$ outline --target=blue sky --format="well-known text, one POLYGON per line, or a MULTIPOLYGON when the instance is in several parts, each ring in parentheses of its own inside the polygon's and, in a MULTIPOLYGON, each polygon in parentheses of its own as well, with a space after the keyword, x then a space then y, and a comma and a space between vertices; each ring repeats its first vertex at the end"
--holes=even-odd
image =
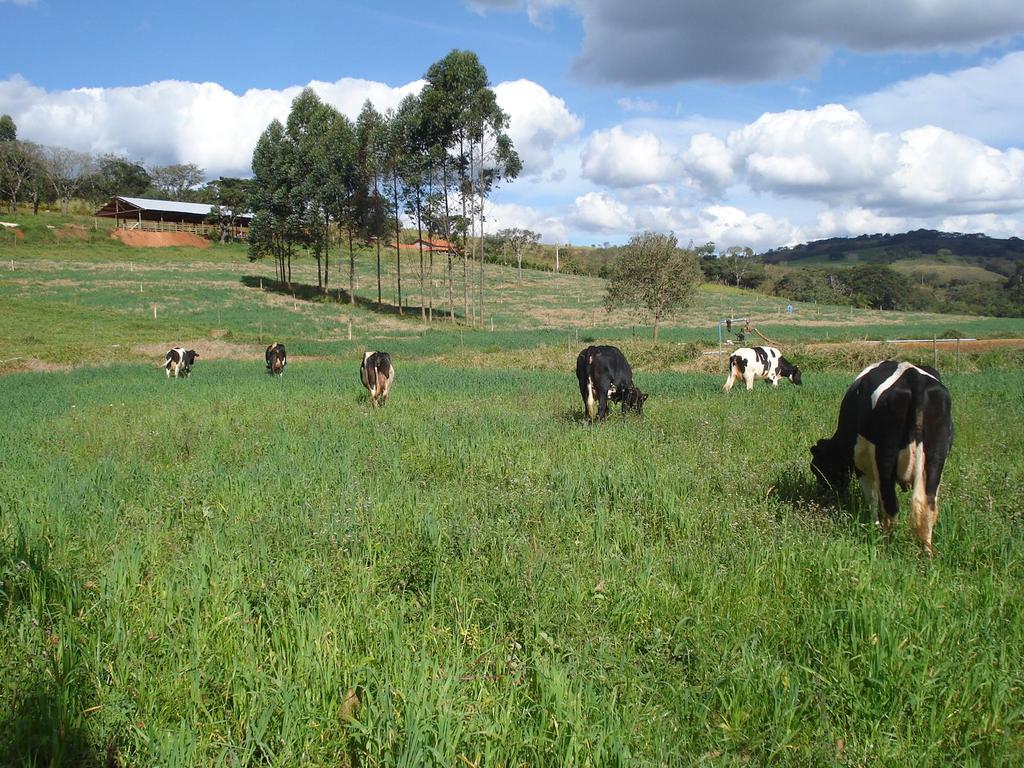
POLYGON ((383 110, 416 89, 427 67, 455 47, 477 51, 511 120, 510 132, 525 162, 524 176, 495 193, 488 227, 530 226, 551 242, 620 242, 641 229, 673 230, 684 240, 767 248, 819 237, 929 227, 1024 237, 1024 3, 1001 0, 884 0, 751 3, 744 0, 629 0, 437 0, 433 2, 272 2, 82 3, 75 0, 0 0, 0 112, 13 115, 22 139, 94 152, 119 152, 147 163, 196 162, 213 174, 246 175, 254 141, 270 119, 285 117, 291 99, 307 84, 351 116, 368 97, 383 110))

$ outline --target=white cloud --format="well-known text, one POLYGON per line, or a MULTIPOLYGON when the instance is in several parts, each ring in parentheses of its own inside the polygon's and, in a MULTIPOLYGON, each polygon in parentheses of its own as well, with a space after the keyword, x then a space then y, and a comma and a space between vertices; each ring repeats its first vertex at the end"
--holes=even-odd
POLYGON ((654 133, 646 131, 634 134, 627 133, 620 125, 608 131, 596 131, 592 133, 583 149, 581 157, 584 177, 597 183, 613 187, 623 187, 654 183, 675 178, 680 174, 680 162, 654 133))
POLYGON ((624 97, 617 100, 617 104, 624 112, 634 112, 649 113, 657 111, 659 107, 658 101, 639 98, 624 97))
POLYGON ((508 133, 523 163, 523 174, 528 176, 543 173, 550 168, 555 152, 560 145, 575 138, 583 128, 583 120, 569 110, 564 100, 551 94, 541 86, 529 80, 522 79, 501 83, 494 87, 497 103, 510 117, 508 133))
MULTIPOLYGON (((293 99, 303 90, 301 85, 278 90, 252 89, 238 96, 215 83, 161 81, 140 86, 46 91, 17 76, 0 82, 0 113, 11 113, 22 138, 96 153, 115 152, 152 163, 195 162, 212 174, 247 175, 250 171, 251 153, 260 134, 272 119, 285 120, 293 99)), ((521 80, 498 85, 495 89, 498 103, 510 116, 509 132, 524 163, 524 174, 540 173, 549 167, 558 145, 577 136, 584 122, 566 108, 565 102, 531 81, 521 80)), ((396 107, 406 95, 418 93, 423 85, 422 79, 396 87, 378 82, 344 77, 334 82, 314 81, 308 84, 323 99, 354 120, 368 98, 381 111, 396 107)))
POLYGON ((575 226, 587 232, 606 233, 624 233, 634 229, 634 224, 626 205, 604 192, 589 192, 575 199, 569 218, 575 226))
MULTIPOLYGON (((272 119, 286 119, 292 99, 302 91, 301 85, 280 90, 252 89, 239 96, 215 83, 196 83, 168 80, 140 86, 111 88, 84 88, 49 92, 17 76, 0 82, 0 113, 11 113, 21 138, 96 153, 119 153, 151 163, 196 162, 211 174, 247 175, 250 171, 251 153, 260 134, 272 119)), ((368 97, 381 110, 396 106, 406 94, 419 92, 422 80, 396 87, 365 80, 344 78, 332 83, 315 81, 308 84, 325 100, 354 118, 368 97)))
POLYGON ((931 74, 903 81, 856 100, 853 105, 875 129, 895 132, 926 125, 934 125, 999 146, 1019 142, 1024 119, 1024 52, 1015 52, 989 63, 946 74, 931 74))
POLYGON ((857 208, 828 210, 820 213, 808 237, 812 239, 882 233, 898 233, 910 228, 907 218, 888 216, 881 216, 870 210, 858 207, 857 208))
POLYGON ((542 241, 549 243, 563 243, 569 241, 569 233, 564 219, 536 209, 531 207, 517 204, 495 204, 488 207, 486 212, 488 230, 495 232, 502 229, 514 227, 529 229, 538 232, 542 235, 542 241))
POLYGON ((734 176, 732 152, 722 140, 710 133, 699 133, 691 137, 687 150, 683 154, 683 163, 690 177, 692 185, 713 195, 719 194, 732 183, 734 176))

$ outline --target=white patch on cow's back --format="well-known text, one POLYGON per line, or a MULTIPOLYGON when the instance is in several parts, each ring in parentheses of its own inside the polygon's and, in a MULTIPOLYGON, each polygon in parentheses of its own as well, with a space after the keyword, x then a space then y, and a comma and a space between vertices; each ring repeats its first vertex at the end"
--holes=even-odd
POLYGON ((879 361, 879 362, 869 365, 866 367, 855 377, 854 382, 858 381, 871 371, 880 366, 884 361, 879 361))
POLYGON ((899 363, 895 371, 874 390, 871 397, 872 408, 876 407, 878 401, 908 370, 913 369, 924 375, 937 380, 933 375, 922 369, 910 363, 905 362, 899 363))

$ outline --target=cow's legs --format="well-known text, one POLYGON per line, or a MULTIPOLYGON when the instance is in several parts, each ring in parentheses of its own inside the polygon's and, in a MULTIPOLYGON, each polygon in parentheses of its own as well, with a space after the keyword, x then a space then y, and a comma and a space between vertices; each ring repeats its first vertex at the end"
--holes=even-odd
POLYGON ((883 521, 883 513, 880 501, 879 472, 875 445, 861 436, 858 436, 854 451, 854 463, 860 474, 860 484, 864 498, 871 512, 876 518, 876 522, 881 525, 886 526, 889 521, 883 521))
POLYGON ((749 370, 744 373, 744 377, 746 386, 746 390, 750 391, 753 389, 755 377, 753 370, 749 370))
POLYGON ((600 421, 604 421, 606 419, 608 410, 608 395, 607 390, 602 388, 602 389, 599 393, 598 417, 600 421))

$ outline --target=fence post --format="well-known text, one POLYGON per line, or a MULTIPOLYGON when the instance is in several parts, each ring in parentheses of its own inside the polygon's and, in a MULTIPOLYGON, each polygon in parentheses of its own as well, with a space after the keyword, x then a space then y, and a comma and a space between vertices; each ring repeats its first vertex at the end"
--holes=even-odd
POLYGON ((937 336, 933 332, 933 367, 937 369, 937 336))
POLYGON ((958 374, 960 371, 960 339, 959 336, 956 340, 956 370, 958 374))

